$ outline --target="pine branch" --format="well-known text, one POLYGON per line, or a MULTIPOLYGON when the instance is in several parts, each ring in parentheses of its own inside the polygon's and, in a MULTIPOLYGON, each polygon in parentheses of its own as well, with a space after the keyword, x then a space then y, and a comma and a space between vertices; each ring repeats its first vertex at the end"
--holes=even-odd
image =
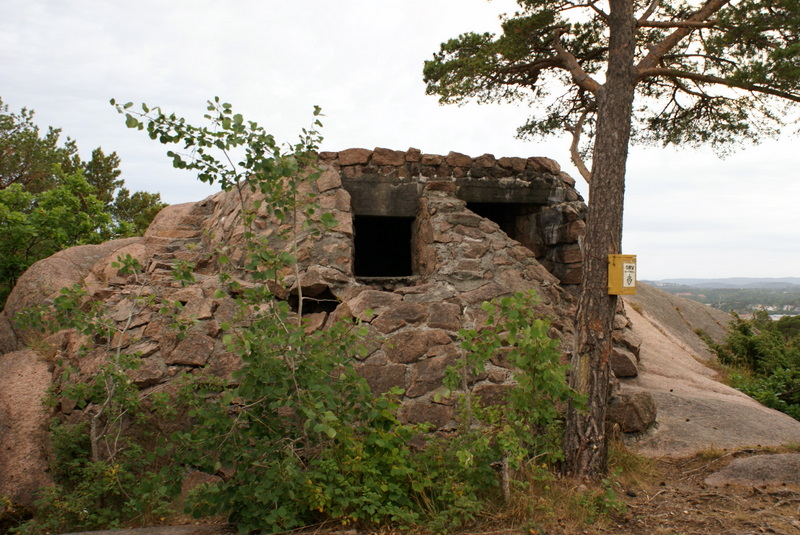
POLYGON ((584 109, 575 125, 571 130, 572 136, 572 142, 570 148, 571 159, 584 179, 589 185, 591 182, 591 173, 585 164, 579 152, 579 144, 583 129, 583 125, 590 111, 586 109, 584 109))
POLYGON ((576 57, 565 49, 559 40, 563 29, 558 29, 555 33, 553 41, 553 47, 562 63, 562 68, 567 70, 578 87, 591 93, 596 94, 600 88, 600 84, 589 75, 580 65, 576 57))
POLYGON ((777 97, 796 102, 800 102, 800 94, 788 92, 757 84, 751 84, 739 82, 716 76, 697 73, 668 68, 652 68, 639 72, 639 79, 658 76, 671 77, 689 80, 697 82, 722 85, 741 89, 752 92, 760 93, 777 97))
POLYGON ((690 25, 689 23, 706 22, 721 9, 732 0, 707 0, 707 2, 697 11, 685 20, 686 25, 679 27, 659 43, 652 46, 648 54, 639 63, 636 68, 640 74, 639 78, 642 79, 641 72, 654 68, 668 52, 674 48, 686 37, 692 33, 697 28, 690 25))
POLYGON ((652 0, 648 6, 643 14, 639 17, 637 22, 640 26, 649 19, 649 18, 658 8, 660 4, 660 0, 652 0))
POLYGON ((715 19, 708 21, 639 21, 637 24, 638 27, 661 28, 711 28, 716 27, 717 23, 715 19))

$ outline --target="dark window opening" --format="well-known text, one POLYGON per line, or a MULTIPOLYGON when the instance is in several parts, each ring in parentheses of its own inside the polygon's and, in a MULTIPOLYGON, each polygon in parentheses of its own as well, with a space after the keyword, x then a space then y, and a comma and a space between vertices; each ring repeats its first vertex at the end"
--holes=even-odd
MULTIPOLYGON (((304 315, 322 312, 332 313, 338 307, 340 300, 333 294, 329 288, 324 288, 322 291, 314 295, 303 294, 303 313, 304 315)), ((298 303, 299 301, 297 293, 293 293, 288 298, 288 302, 292 311, 297 313, 299 310, 298 303)))
POLYGON ((413 275, 411 246, 413 217, 365 216, 355 215, 354 220, 354 273, 356 277, 408 277, 413 275))
POLYGON ((467 202, 467 208, 476 214, 494 222, 511 238, 519 242, 530 249, 535 250, 535 238, 532 232, 532 208, 529 204, 513 203, 467 202))
POLYGON ((508 236, 513 238, 517 234, 516 229, 516 220, 520 210, 519 205, 504 203, 490 203, 468 202, 467 208, 476 214, 495 222, 508 236))

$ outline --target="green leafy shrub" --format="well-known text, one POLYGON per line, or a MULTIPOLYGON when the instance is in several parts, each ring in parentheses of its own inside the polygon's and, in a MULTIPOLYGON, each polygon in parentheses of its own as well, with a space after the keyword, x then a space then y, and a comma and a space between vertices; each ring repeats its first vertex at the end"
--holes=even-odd
POLYGON ((396 421, 397 405, 392 394, 374 397, 365 381, 355 373, 352 363, 364 330, 344 321, 328 329, 306 334, 305 325, 292 322, 288 306, 281 302, 273 304, 248 326, 225 335, 230 350, 242 356, 244 366, 235 378, 236 385, 190 383, 187 395, 196 424, 179 437, 186 462, 208 473, 227 473, 221 482, 197 491, 190 504, 196 515, 225 514, 244 531, 260 529, 274 531, 291 529, 331 518, 341 522, 408 523, 415 520, 412 483, 416 468, 408 443, 417 430, 396 421))
POLYGON ((718 357, 721 362, 729 367, 728 376, 729 384, 767 406, 788 414, 796 419, 800 419, 800 340, 797 336, 798 317, 785 317, 776 322, 772 320, 767 312, 762 309, 756 312, 751 320, 745 320, 735 314, 731 324, 730 334, 722 344, 717 344, 707 339, 710 348, 718 357))
POLYGON ((560 425, 560 409, 571 401, 581 404, 579 396, 565 384, 568 365, 560 364, 559 340, 549 336, 550 324, 549 319, 537 317, 534 309, 539 300, 533 291, 502 298, 482 304, 488 315, 485 325, 479 330, 463 328, 459 333, 463 340, 464 356, 460 363, 448 371, 444 385, 453 390, 460 386, 464 392, 465 423, 470 423, 475 419, 486 424, 495 431, 498 446, 507 452, 515 468, 525 456, 538 455, 545 464, 551 464, 561 460, 561 448, 556 438, 561 434, 554 430, 560 425), (501 354, 514 373, 515 388, 509 390, 502 406, 482 407, 479 400, 472 401, 471 378, 485 372, 488 361, 501 354))
MULTIPOLYGON (((46 402, 54 407, 63 401, 84 414, 81 420, 61 414, 52 419, 50 430, 50 441, 53 453, 51 471, 55 485, 43 488, 35 506, 35 517, 12 532, 26 534, 120 527, 124 525, 145 525, 170 514, 170 505, 180 486, 179 467, 170 463, 171 458, 163 448, 149 449, 153 444, 162 446, 168 438, 153 431, 152 421, 170 419, 175 413, 162 394, 153 394, 150 400, 144 400, 130 376, 140 365, 140 354, 124 352, 122 342, 127 332, 127 325, 120 327, 106 315, 106 310, 101 301, 88 301, 86 291, 79 286, 63 289, 50 306, 41 306, 27 310, 16 318, 18 326, 47 333, 71 328, 83 336, 84 343, 77 354, 80 359, 92 350, 103 349, 107 358, 89 378, 79 378, 79 367, 73 362, 57 359, 55 365, 60 372, 60 380, 52 389, 46 402)), ((114 263, 117 268, 137 279, 142 266, 128 254, 114 263)), ((143 297, 136 290, 127 297, 135 311, 154 305, 151 297, 143 297)))
POLYGON ((782 316, 776 323, 776 327, 781 333, 787 341, 792 341, 794 345, 797 345, 797 339, 800 334, 800 316, 782 316))
POLYGON ((149 525, 173 514, 171 504, 179 489, 179 479, 174 471, 165 466, 162 471, 154 470, 151 456, 146 453, 140 445, 129 442, 112 456, 101 460, 91 460, 91 445, 86 423, 68 424, 56 420, 51 427, 51 440, 54 450, 53 472, 55 485, 43 488, 39 499, 35 502, 36 514, 34 519, 12 533, 33 534, 79 529, 85 530, 118 528, 127 525, 149 525))
POLYGON ((464 329, 460 331, 463 352, 461 360, 446 371, 445 386, 451 394, 458 391, 460 429, 456 436, 434 442, 424 454, 431 478, 439 483, 426 490, 425 505, 432 520, 428 525, 435 531, 446 531, 466 525, 493 504, 508 502, 514 489, 524 487, 526 481, 552 479, 552 466, 562 459, 562 424, 560 411, 570 400, 581 403, 578 395, 567 386, 566 378, 567 366, 560 363, 559 341, 549 336, 550 322, 534 313, 538 299, 533 291, 486 302, 482 308, 489 314, 481 329, 464 329), (475 378, 484 373, 489 362, 500 355, 514 371, 515 385, 498 405, 485 402, 474 392, 475 378))

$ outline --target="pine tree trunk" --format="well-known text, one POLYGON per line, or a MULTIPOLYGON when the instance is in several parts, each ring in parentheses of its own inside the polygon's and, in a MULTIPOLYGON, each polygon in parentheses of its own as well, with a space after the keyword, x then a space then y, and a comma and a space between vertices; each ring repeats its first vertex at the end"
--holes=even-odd
POLYGON ((598 111, 585 240, 583 254, 582 289, 577 309, 575 346, 572 358, 571 387, 587 397, 586 411, 580 412, 571 406, 568 413, 564 448, 565 456, 564 473, 582 479, 597 480, 607 472, 607 446, 605 420, 610 388, 610 372, 609 361, 612 344, 611 334, 617 299, 607 293, 608 254, 621 253, 622 224, 625 172, 631 126, 632 106, 636 81, 634 66, 635 23, 632 0, 611 0, 609 65, 606 81, 597 94, 598 111))

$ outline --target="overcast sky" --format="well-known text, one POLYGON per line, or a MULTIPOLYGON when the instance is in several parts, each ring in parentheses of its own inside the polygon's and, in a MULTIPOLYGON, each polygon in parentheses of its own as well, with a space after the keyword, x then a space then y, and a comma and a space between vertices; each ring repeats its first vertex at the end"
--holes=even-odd
MULTIPOLYGON (((187 172, 172 169, 163 146, 124 126, 124 120, 108 103, 110 98, 149 104, 199 121, 208 99, 219 96, 247 118, 258 121, 281 140, 293 143, 300 129, 310 125, 314 104, 323 107, 323 150, 383 147, 400 150, 415 147, 427 153, 509 156, 546 156, 556 159, 578 182, 585 199, 588 191, 569 162, 567 139, 534 142, 515 139, 515 129, 526 120, 527 108, 513 105, 440 106, 435 97, 425 95, 421 69, 442 41, 466 31, 497 31, 499 13, 513 11, 514 0, 214 0, 0 0, 0 96, 15 112, 24 106, 35 110, 39 126, 57 126, 76 141, 85 160, 97 146, 120 155, 125 183, 132 190, 158 191, 168 203, 196 201, 213 192, 187 172)), ((798 137, 785 137, 778 141, 739 151, 722 161, 708 151, 632 148, 627 177, 623 253, 638 255, 639 278, 800 276, 800 182, 798 137)))

